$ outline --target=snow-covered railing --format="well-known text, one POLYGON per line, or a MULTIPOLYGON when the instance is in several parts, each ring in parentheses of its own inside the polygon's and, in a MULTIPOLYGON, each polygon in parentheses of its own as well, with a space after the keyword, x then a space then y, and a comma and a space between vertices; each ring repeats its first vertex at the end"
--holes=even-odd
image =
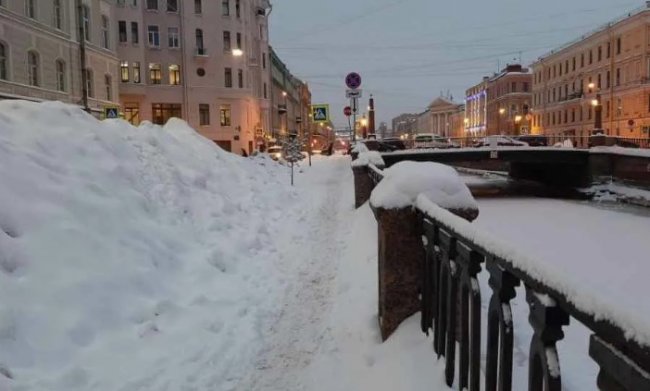
POLYGON ((466 221, 441 208, 426 197, 420 195, 415 204, 422 223, 423 252, 420 284, 422 332, 434 331, 434 351, 446 361, 445 380, 451 388, 458 372, 458 389, 480 390, 481 366, 481 294, 478 277, 483 267, 487 270, 492 293, 487 316, 485 390, 511 390, 513 374, 513 343, 514 327, 510 303, 516 296, 515 288, 523 282, 530 311, 529 320, 534 332, 530 346, 529 359, 529 390, 561 391, 560 358, 555 344, 564 338, 563 329, 572 317, 592 331, 588 354, 601 367, 596 382, 600 390, 650 390, 650 347, 639 341, 638 334, 649 330, 630 330, 621 326, 626 320, 613 318, 596 310, 597 305, 588 300, 577 301, 578 291, 570 295, 571 287, 562 285, 543 272, 543 265, 499 242, 466 221), (459 363, 455 363, 457 342, 459 363))

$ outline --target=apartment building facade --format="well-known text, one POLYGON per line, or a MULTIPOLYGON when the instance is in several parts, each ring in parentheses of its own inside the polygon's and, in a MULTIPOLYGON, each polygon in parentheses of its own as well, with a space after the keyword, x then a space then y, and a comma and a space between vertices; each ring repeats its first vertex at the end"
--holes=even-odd
POLYGON ((99 116, 104 107, 114 105, 118 102, 118 59, 116 55, 116 43, 113 36, 114 9, 110 0, 0 0, 0 99, 23 99, 37 101, 56 100, 84 106, 84 78, 88 109, 99 116), (82 50, 79 37, 84 34, 85 67, 82 67, 82 50), (81 34, 80 23, 83 30, 81 34))
POLYGON ((391 120, 393 137, 394 136, 396 137, 409 136, 417 133, 418 121, 419 114, 404 113, 399 115, 391 120))
POLYGON ((465 103, 465 115, 467 119, 466 123, 464 124, 466 136, 482 136, 487 134, 487 93, 489 77, 485 76, 482 81, 466 90, 465 103))
POLYGON ((495 75, 488 80, 486 107, 487 135, 514 135, 529 134, 532 118, 530 111, 532 96, 532 75, 528 69, 523 67, 519 64, 513 64, 505 67, 499 74, 495 75))
POLYGON ((611 22, 607 25, 538 59, 533 65, 533 96, 532 133, 548 135, 558 139, 590 135, 595 129, 596 108, 601 108, 602 130, 608 135, 626 137, 647 138, 650 127, 650 5, 611 22))
POLYGON ((117 51, 119 57, 120 101, 126 119, 135 124, 145 120, 164 125, 172 117, 182 118, 203 135, 229 151, 241 154, 251 154, 257 147, 257 140, 270 130, 271 119, 270 100, 270 73, 268 35, 268 11, 270 7, 268 0, 117 0, 115 6, 117 51))

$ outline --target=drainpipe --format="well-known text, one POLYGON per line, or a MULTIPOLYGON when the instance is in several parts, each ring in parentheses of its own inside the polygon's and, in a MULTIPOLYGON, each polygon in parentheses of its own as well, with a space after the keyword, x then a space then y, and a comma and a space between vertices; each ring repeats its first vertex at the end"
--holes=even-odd
POLYGON ((82 0, 76 0, 77 17, 79 40, 80 62, 81 73, 82 103, 83 110, 90 113, 90 110, 88 102, 87 76, 86 67, 87 69, 86 60, 86 50, 85 29, 83 17, 83 7, 82 0))

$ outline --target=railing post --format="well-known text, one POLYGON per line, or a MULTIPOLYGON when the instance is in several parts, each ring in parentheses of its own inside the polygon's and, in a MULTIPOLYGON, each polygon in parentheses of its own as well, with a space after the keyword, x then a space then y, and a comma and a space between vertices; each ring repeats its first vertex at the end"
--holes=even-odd
POLYGON ((510 301, 516 297, 515 288, 521 283, 516 277, 501 267, 491 257, 486 260, 486 267, 490 274, 489 284, 493 291, 488 310, 487 341, 486 376, 486 391, 512 391, 513 348, 514 326, 510 301))
MULTIPOLYGON (((376 184, 369 174, 370 169, 368 165, 354 164, 353 162, 352 168, 354 176, 355 202, 355 208, 358 208, 368 201, 373 190, 376 184)), ((375 167, 380 170, 384 170, 384 165, 379 164, 375 164, 375 167)))
POLYGON ((379 312, 379 324, 382 337, 384 341, 394 332, 402 321, 420 310, 420 302, 419 298, 423 261, 425 254, 421 239, 422 233, 422 219, 414 209, 410 208, 394 209, 373 208, 378 226, 378 247, 379 298, 378 302, 379 312))
POLYGON ((534 331, 530 346, 529 359, 529 391, 561 391, 561 375, 559 358, 555 343, 564 337, 562 326, 569 325, 569 315, 558 306, 552 298, 538 293, 530 287, 526 285, 526 299, 529 304, 530 310, 529 321, 534 331))

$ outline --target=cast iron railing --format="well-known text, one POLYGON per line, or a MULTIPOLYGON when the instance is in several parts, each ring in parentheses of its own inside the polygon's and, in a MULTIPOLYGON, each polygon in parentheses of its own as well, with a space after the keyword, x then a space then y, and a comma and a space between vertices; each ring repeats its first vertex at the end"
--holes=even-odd
MULTIPOLYGON (((489 275, 488 283, 492 291, 487 318, 487 330, 485 380, 484 391, 512 391, 514 322, 510 303, 517 295, 516 287, 523 283, 530 311, 529 320, 533 331, 529 354, 528 391, 561 391, 561 374, 556 343, 564 338, 562 327, 568 325, 571 318, 577 320, 593 332, 590 338, 589 355, 601 367, 596 382, 601 391, 633 391, 650 390, 650 348, 627 338, 624 330, 610 322, 580 309, 556 288, 535 278, 511 261, 497 255, 499 251, 478 244, 457 228, 463 224, 471 225, 429 202, 426 208, 416 208, 421 216, 423 241, 426 255, 423 261, 421 281, 421 328, 424 333, 433 332, 433 348, 436 354, 445 359, 445 376, 447 385, 452 386, 458 369, 458 389, 474 391, 480 390, 481 370, 481 292, 478 276, 484 267, 489 275), (456 366, 456 350, 458 343, 458 362, 456 366), (451 225, 448 219, 459 219, 451 225)), ((383 178, 382 171, 370 164, 368 173, 375 185, 383 178)))

